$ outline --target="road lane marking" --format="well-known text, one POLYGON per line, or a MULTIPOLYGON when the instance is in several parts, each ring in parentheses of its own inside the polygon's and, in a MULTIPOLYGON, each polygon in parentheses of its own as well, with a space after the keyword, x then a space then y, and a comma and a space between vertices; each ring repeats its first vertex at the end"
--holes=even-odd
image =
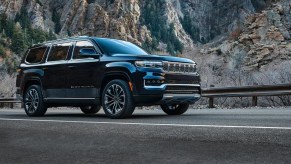
POLYGON ((170 124, 152 123, 145 123, 121 122, 103 122, 85 121, 78 121, 60 120, 48 120, 30 119, 18 119, 4 118, 0 118, 0 120, 5 121, 18 121, 37 122, 44 122, 63 123, 73 123, 92 124, 103 124, 122 125, 132 125, 151 126, 160 126, 179 127, 192 127, 211 128, 234 128, 253 129, 268 129, 287 130, 291 130, 291 127, 274 127, 256 126, 244 126, 220 125, 202 125, 184 124, 170 124))

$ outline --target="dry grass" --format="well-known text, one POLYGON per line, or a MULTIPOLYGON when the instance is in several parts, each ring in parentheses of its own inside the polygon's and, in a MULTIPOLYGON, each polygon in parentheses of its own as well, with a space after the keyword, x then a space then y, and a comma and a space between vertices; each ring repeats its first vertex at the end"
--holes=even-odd
MULTIPOLYGON (((267 85, 286 84, 291 83, 291 61, 282 61, 278 62, 274 61, 267 65, 263 69, 252 71, 243 71, 242 67, 242 63, 238 63, 238 67, 230 67, 230 61, 226 60, 225 56, 221 55, 221 56, 213 54, 204 54, 200 53, 197 49, 187 51, 184 55, 186 57, 192 59, 197 62, 198 71, 201 76, 201 82, 202 88, 209 88, 211 84, 217 87, 244 86, 253 85, 257 84, 260 85, 267 85)), ((252 102, 252 97, 233 97, 231 98, 215 98, 215 104, 220 106, 231 107, 247 107, 251 106, 252 102)), ((273 97, 258 97, 258 105, 263 107, 278 106, 291 106, 291 96, 275 96, 273 97)), ((203 98, 195 104, 197 105, 208 105, 208 98, 203 98)))
POLYGON ((16 79, 15 75, 10 75, 6 73, 0 73, 0 97, 13 97, 15 95, 16 89, 16 79))

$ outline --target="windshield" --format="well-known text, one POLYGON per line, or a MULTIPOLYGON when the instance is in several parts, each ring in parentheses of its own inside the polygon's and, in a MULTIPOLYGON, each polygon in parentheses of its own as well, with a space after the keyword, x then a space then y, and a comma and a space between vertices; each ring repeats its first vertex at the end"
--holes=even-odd
POLYGON ((148 55, 148 53, 144 51, 144 50, 132 43, 120 40, 110 39, 101 38, 97 38, 96 40, 103 51, 105 51, 105 53, 110 55, 113 54, 126 54, 143 55, 148 55))

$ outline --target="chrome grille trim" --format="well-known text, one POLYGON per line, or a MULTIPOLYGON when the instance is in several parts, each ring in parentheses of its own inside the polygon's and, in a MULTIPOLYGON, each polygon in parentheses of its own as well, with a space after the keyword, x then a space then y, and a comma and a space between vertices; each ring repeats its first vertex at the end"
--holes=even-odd
POLYGON ((196 64, 191 63, 187 63, 173 62, 163 62, 163 69, 165 72, 176 73, 181 73, 196 74, 196 64))

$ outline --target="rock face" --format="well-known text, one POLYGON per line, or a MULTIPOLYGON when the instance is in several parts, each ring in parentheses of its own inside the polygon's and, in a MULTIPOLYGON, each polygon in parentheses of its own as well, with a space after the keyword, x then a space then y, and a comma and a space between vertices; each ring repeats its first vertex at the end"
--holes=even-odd
MULTIPOLYGON (((0 0, 0 13, 4 13, 12 20, 19 11, 23 5, 30 15, 33 28, 40 28, 47 31, 53 30, 57 22, 52 20, 53 13, 60 16, 60 20, 61 29, 59 34, 62 36, 71 35, 95 35, 105 37, 111 37, 125 39, 140 44, 146 40, 151 40, 151 34, 146 26, 140 24, 141 12, 141 8, 149 1, 139 0, 72 0, 68 1, 58 0, 0 0)), ((256 12, 252 0, 237 1, 235 0, 160 0, 164 4, 160 12, 164 17, 168 25, 173 23, 176 36, 185 47, 193 46, 193 41, 189 35, 185 31, 183 26, 180 21, 186 15, 188 15, 200 31, 199 33, 201 42, 207 42, 219 35, 228 33, 238 27, 247 15, 256 12)), ((256 8, 260 8, 265 4, 265 0, 256 1, 256 8)))
POLYGON ((6 14, 9 19, 14 19, 16 15, 20 10, 22 6, 23 2, 23 0, 0 0, 0 13, 2 13, 6 14))
POLYGON ((243 22, 246 16, 255 12, 253 5, 250 0, 236 1, 238 0, 183 0, 183 13, 190 15, 191 19, 196 22, 196 26, 200 29, 200 37, 202 41, 207 42, 214 38, 215 36, 233 31, 235 29, 243 22))
POLYGON ((72 0, 63 7, 60 22, 62 24, 61 35, 65 35, 69 32, 73 35, 93 35, 105 37, 119 38, 137 43, 139 45, 147 39, 151 40, 149 32, 145 26, 141 26, 138 22, 140 17, 140 9, 138 0, 122 1, 124 0, 116 0, 110 4, 108 1, 97 1, 94 3, 89 3, 85 0, 72 0))
POLYGON ((291 19, 291 4, 289 0, 284 0, 277 3, 273 4, 270 8, 259 13, 257 13, 247 16, 239 34, 238 33, 237 38, 233 38, 225 41, 221 44, 215 48, 203 49, 202 53, 210 54, 214 55, 217 51, 221 53, 223 57, 228 60, 227 62, 229 69, 234 69, 238 67, 245 71, 261 71, 270 64, 280 63, 286 60, 290 60, 291 58, 290 42, 291 26, 290 17, 291 19))
POLYGON ((164 10, 165 10, 164 14, 166 18, 168 25, 173 24, 174 26, 175 35, 176 35, 180 42, 184 45, 188 47, 193 47, 193 42, 188 34, 184 30, 179 18, 184 16, 183 12, 182 14, 181 6, 183 2, 181 2, 178 0, 167 0, 165 4, 164 10))
POLYGON ((139 0, 116 0, 112 1, 102 0, 73 0, 69 1, 51 0, 1 0, 0 9, 0 13, 3 13, 7 15, 9 19, 14 19, 16 14, 20 12, 21 7, 25 7, 30 16, 32 27, 36 28, 40 28, 46 31, 53 30, 56 23, 52 19, 52 15, 56 14, 60 16, 60 20, 61 30, 59 34, 60 36, 75 35, 93 35, 103 37, 107 37, 118 38, 134 42, 140 45, 147 39, 151 42, 151 35, 146 26, 142 26, 139 22, 140 16, 140 4, 139 0))
MULTIPOLYGON (((272 61, 279 60, 286 60, 290 59, 290 55, 291 5, 290 0, 245 0, 241 1, 235 0, 160 0, 163 4, 159 14, 166 20, 167 25, 174 24, 174 34, 184 46, 196 49, 201 47, 201 43, 211 42, 201 50, 202 54, 213 54, 218 55, 226 61, 228 67, 234 69, 242 64, 244 70, 258 70, 272 61), (197 44, 186 30, 181 21, 187 17, 199 31, 199 40, 197 44)), ((0 0, 0 13, 6 14, 9 19, 14 19, 23 6, 28 12, 33 27, 42 29, 48 31, 50 30, 55 31, 56 26, 60 26, 57 32, 60 37, 65 37, 69 35, 90 35, 104 37, 118 38, 131 41, 141 45, 146 41, 151 41, 153 36, 149 30, 150 28, 140 23, 143 16, 141 10, 150 1, 142 0, 72 0, 68 1, 60 0, 0 0)))

